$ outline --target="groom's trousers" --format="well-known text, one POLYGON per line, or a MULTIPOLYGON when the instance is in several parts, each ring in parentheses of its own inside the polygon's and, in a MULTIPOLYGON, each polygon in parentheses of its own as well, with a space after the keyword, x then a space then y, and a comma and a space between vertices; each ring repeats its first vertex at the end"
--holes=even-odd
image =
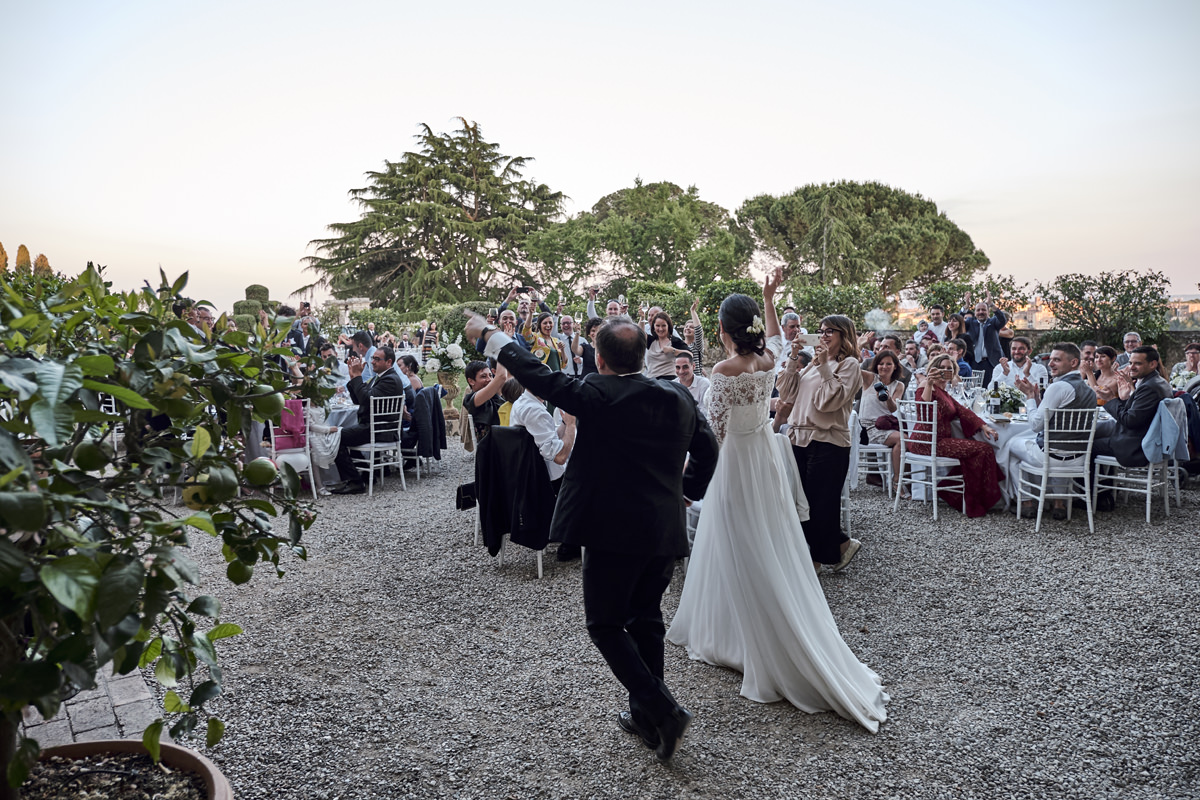
POLYGON ((675 557, 639 554, 611 553, 585 548, 582 565, 584 600, 587 630, 592 641, 604 657, 614 675, 629 692, 630 710, 635 722, 646 730, 656 730, 678 705, 663 681, 665 627, 661 610, 661 600, 674 571, 675 557))

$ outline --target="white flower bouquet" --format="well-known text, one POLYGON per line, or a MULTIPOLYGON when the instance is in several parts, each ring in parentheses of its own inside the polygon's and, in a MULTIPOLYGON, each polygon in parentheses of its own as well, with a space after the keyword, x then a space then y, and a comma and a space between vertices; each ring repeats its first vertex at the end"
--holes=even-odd
POLYGON ((438 342, 433 345, 424 361, 423 370, 426 374, 435 375, 439 372, 443 373, 456 374, 465 369, 465 352, 462 346, 462 333, 452 343, 444 332, 438 342))

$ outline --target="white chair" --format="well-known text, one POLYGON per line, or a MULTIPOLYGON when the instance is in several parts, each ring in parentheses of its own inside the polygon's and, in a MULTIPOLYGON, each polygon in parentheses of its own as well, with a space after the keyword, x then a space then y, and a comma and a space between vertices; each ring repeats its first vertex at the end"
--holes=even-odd
POLYGON ((892 499, 892 483, 893 473, 891 461, 891 454, 892 448, 882 444, 860 444, 858 450, 858 456, 856 468, 860 478, 867 475, 879 475, 883 479, 888 498, 892 499))
POLYGON ((937 426, 938 419, 936 402, 906 401, 901 403, 897 413, 900 429, 902 451, 899 469, 899 479, 892 511, 897 509, 905 485, 926 487, 932 501, 934 522, 938 516, 937 492, 941 490, 965 494, 965 483, 961 474, 939 476, 939 469, 962 466, 958 459, 937 455, 937 426), (910 444, 927 445, 931 453, 924 455, 909 452, 910 444))
POLYGON ((376 469, 380 472, 380 484, 383 485, 383 470, 388 467, 397 467, 401 479, 403 490, 407 490, 402 464, 403 459, 400 453, 400 441, 404 399, 403 395, 371 397, 370 438, 367 443, 349 448, 353 464, 368 471, 368 495, 372 497, 376 469), (395 440, 386 440, 391 435, 395 436, 395 440))
POLYGON ((1039 500, 1034 533, 1039 532, 1046 498, 1062 499, 1066 502, 1067 518, 1071 519, 1072 499, 1079 498, 1085 502, 1090 533, 1094 531, 1094 514, 1090 462, 1098 412, 1096 408, 1086 409, 1046 409, 1042 464, 1034 466, 1021 462, 1016 480, 1017 517, 1021 517, 1021 504, 1025 496, 1039 500), (1082 489, 1076 489, 1076 480, 1082 483, 1082 489), (1059 488, 1064 482, 1066 489, 1059 488))
MULTIPOLYGON (((317 485, 320 479, 312 461, 310 448, 311 432, 309 425, 309 400, 305 399, 302 403, 301 410, 304 422, 304 446, 297 448, 280 448, 276 447, 275 427, 271 420, 267 421, 270 446, 270 457, 281 469, 284 464, 288 464, 299 474, 307 473, 314 500, 317 500, 317 485)), ((282 413, 287 415, 290 411, 286 406, 282 413)))
POLYGON ((1157 492, 1161 492, 1164 508, 1164 514, 1169 517, 1169 485, 1167 461, 1152 463, 1145 467, 1123 467, 1114 457, 1102 455, 1095 457, 1094 490, 1097 495, 1104 490, 1136 494, 1145 496, 1146 522, 1150 522, 1153 495, 1157 492))
MULTIPOLYGON (((856 469, 849 468, 841 489, 840 504, 840 510, 841 526, 844 532, 848 535, 851 529, 849 508, 850 504, 850 493, 852 484, 857 488, 857 478, 856 469)), ((851 444, 850 467, 857 465, 860 444, 858 418, 857 410, 851 412, 849 420, 849 429, 851 437, 851 444)))
MULTIPOLYGON (((474 423, 468 412, 464 409, 460 418, 460 423, 468 426, 472 444, 472 457, 476 459, 478 450, 478 443, 477 434, 474 423)), ((476 511, 474 525, 474 546, 479 546, 481 543, 481 507, 477 499, 476 506, 476 511)), ((479 489, 477 482, 476 486, 477 498, 479 489)))
POLYGON ((981 388, 985 373, 981 371, 972 371, 971 376, 961 378, 961 384, 965 390, 981 388))

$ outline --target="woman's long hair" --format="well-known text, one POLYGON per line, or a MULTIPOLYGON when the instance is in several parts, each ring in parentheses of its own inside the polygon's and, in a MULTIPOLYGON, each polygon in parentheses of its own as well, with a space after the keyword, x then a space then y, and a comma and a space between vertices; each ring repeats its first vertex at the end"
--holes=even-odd
POLYGON ((853 321, 845 315, 831 315, 822 319, 819 325, 823 328, 834 328, 841 334, 841 342, 839 350, 834 356, 838 362, 845 358, 854 358, 858 357, 857 342, 857 337, 853 321))

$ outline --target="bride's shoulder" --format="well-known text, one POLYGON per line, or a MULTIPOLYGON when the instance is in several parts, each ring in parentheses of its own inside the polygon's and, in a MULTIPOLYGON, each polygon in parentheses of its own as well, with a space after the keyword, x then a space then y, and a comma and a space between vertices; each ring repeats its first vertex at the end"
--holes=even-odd
POLYGON ((712 379, 714 383, 720 379, 731 380, 746 376, 751 376, 761 374, 770 370, 764 370, 758 361, 741 356, 735 358, 725 359, 714 366, 712 372, 712 379))

